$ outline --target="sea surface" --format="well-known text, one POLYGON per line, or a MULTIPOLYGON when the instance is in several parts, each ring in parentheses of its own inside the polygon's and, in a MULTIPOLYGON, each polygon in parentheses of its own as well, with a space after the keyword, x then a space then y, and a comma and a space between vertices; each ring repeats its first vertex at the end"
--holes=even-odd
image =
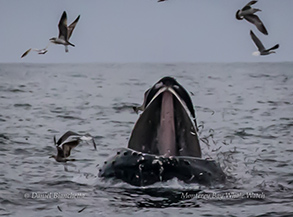
POLYGON ((0 216, 9 216, 160 216, 293 216, 293 62, 278 63, 165 63, 84 64, 0 64, 0 216), (173 76, 189 91, 196 110, 203 158, 213 158, 219 163, 228 176, 226 184, 207 187, 195 184, 187 185, 175 179, 145 187, 134 187, 125 183, 101 180, 97 175, 100 168, 105 160, 116 153, 117 148, 126 147, 132 129, 139 116, 131 108, 142 103, 145 90, 149 88, 164 76, 173 76), (90 144, 82 144, 73 150, 70 157, 77 160, 72 162, 60 163, 49 157, 57 152, 53 142, 54 135, 58 138, 68 130, 80 133, 90 133, 96 141, 97 150, 90 144))

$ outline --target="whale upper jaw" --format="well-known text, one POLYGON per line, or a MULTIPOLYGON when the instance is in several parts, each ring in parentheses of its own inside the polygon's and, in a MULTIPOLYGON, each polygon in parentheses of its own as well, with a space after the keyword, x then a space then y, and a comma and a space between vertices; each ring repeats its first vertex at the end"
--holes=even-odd
POLYGON ((146 95, 144 102, 145 103, 143 112, 136 123, 133 130, 129 141, 128 148, 141 152, 150 154, 166 156, 184 156, 201 157, 201 151, 196 128, 190 116, 194 117, 194 112, 190 97, 184 88, 174 79, 170 77, 165 77, 155 84, 146 95))

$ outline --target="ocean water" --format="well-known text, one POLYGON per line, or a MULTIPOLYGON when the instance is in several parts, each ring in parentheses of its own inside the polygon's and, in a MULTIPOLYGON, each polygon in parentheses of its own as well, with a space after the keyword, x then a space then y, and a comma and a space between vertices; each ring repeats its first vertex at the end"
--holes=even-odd
POLYGON ((146 216, 293 216, 293 145, 293 63, 227 63, 119 64, 0 64, 0 216, 135 216, 139 215, 146 216), (212 158, 219 162, 228 177, 227 183, 221 185, 206 187, 194 184, 188 185, 174 179, 166 183, 157 183, 151 186, 138 188, 121 182, 105 181, 97 177, 98 170, 105 160, 114 154, 117 148, 126 147, 130 134, 138 115, 132 110, 132 106, 142 104, 144 91, 164 76, 173 76, 189 91, 197 113, 203 158, 212 158), (48 157, 56 152, 53 142, 54 135, 58 138, 68 130, 83 133, 87 132, 94 136, 97 146, 96 152, 91 145, 83 144, 74 149, 70 155, 77 160, 63 165, 48 157))

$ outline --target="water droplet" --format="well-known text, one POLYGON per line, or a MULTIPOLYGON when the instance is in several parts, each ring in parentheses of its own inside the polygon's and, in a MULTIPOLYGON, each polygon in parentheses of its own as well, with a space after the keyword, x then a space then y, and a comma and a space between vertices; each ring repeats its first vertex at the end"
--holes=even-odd
POLYGON ((190 179, 187 181, 191 181, 194 177, 194 175, 192 175, 190 179))

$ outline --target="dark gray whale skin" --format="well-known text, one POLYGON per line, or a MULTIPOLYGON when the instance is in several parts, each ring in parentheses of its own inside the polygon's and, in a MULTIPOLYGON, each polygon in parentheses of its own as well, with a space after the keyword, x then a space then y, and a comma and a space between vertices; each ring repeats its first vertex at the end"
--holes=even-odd
POLYGON ((196 183, 204 185, 212 185, 222 183, 225 181, 225 175, 221 168, 214 160, 210 160, 194 157, 172 156, 168 157, 160 156, 138 152, 128 148, 122 148, 117 151, 116 155, 105 161, 103 166, 99 171, 99 177, 120 179, 121 180, 135 186, 145 186, 153 184, 157 182, 162 182, 167 181, 176 177, 177 179, 187 183, 196 183))
POLYGON ((196 127, 190 117, 195 118, 195 111, 190 97, 187 91, 172 77, 164 77, 155 84, 145 94, 144 102, 142 108, 143 112, 138 119, 132 131, 128 144, 128 148, 123 148, 118 150, 116 155, 107 160, 99 171, 99 177, 108 178, 112 178, 124 181, 135 186, 145 186, 153 184, 157 182, 163 182, 175 178, 186 183, 196 183, 204 185, 210 185, 225 182, 225 175, 221 168, 215 161, 201 158, 202 157, 200 145, 196 127))

